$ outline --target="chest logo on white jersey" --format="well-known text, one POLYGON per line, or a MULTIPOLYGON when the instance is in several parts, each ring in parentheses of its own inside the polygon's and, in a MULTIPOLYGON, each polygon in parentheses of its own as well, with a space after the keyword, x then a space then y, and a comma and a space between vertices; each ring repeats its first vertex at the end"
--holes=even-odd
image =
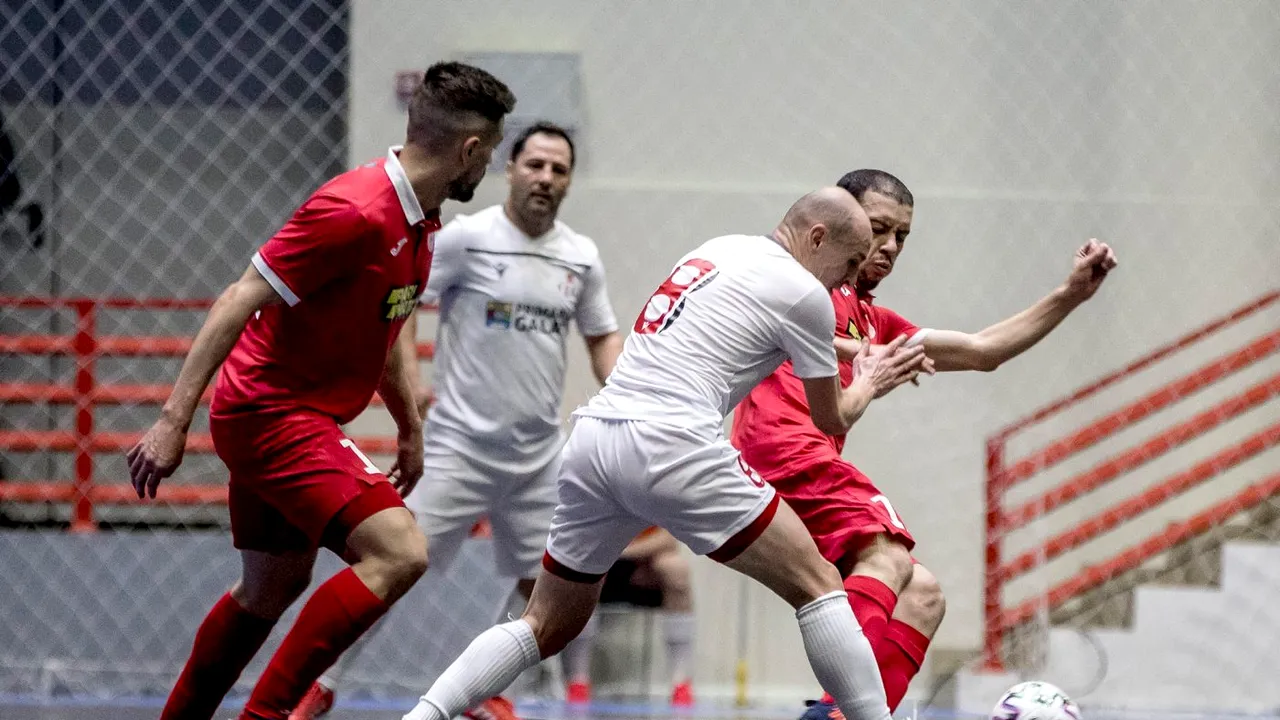
POLYGON ((405 237, 400 239, 394 247, 390 251, 391 256, 397 256, 406 244, 409 238, 405 237))
POLYGON ((528 304, 497 301, 489 301, 486 306, 485 327, 505 329, 523 333, 535 333, 562 336, 567 335, 571 319, 569 311, 559 308, 550 308, 528 304))

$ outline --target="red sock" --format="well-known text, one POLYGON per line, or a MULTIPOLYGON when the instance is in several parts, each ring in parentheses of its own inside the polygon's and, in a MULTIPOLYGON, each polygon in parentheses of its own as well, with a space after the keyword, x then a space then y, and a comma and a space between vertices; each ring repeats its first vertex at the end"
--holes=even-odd
POLYGON ((262 674, 241 715, 242 720, 284 719, 289 715, 315 680, 361 635, 388 610, 388 605, 370 591, 351 569, 347 568, 320 586, 303 608, 292 628, 262 674))
POLYGON ((162 711, 161 720, 207 720, 213 716, 224 697, 234 684, 245 667, 268 637, 276 621, 249 614, 228 592, 215 604, 197 631, 190 656, 162 711))
MULTIPOLYGON (((863 631, 874 652, 882 640, 897 601, 897 594, 880 580, 869 576, 859 575, 852 575, 845 579, 844 585, 851 607, 863 631)), ((835 703, 834 698, 825 692, 820 702, 835 703)))
POLYGON ((890 620, 880 643, 873 647, 881 673, 890 710, 896 710, 906 693, 910 682, 919 671, 925 658, 930 639, 918 630, 898 620, 890 620))
POLYGON ((880 642, 897 602, 897 594, 880 580, 869 576, 851 575, 844 583, 849 602, 866 638, 873 648, 880 642))

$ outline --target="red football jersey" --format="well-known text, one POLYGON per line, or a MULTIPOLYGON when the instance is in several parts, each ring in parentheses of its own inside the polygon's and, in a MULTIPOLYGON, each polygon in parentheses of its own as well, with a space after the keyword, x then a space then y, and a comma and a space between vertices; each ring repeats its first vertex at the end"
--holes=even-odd
MULTIPOLYGON (((830 436, 817 429, 811 419, 802 381, 796 377, 789 360, 751 391, 735 409, 731 434, 731 443, 740 450, 746 462, 767 480, 779 480, 797 475, 809 467, 839 457, 845 442, 845 436, 830 436)), ((836 335, 885 345, 900 335, 914 336, 921 329, 890 310, 874 305, 872 295, 859 295, 847 285, 831 292, 837 320, 836 335)), ((852 380, 852 362, 841 362, 839 366, 842 385, 847 386, 852 380)))
POLYGON ((432 234, 440 228, 438 213, 426 218, 393 149, 387 157, 337 176, 317 190, 252 258, 253 264, 286 302, 267 306, 251 318, 219 373, 211 410, 219 414, 282 409, 309 409, 334 417, 340 424, 350 421, 366 407, 379 383, 391 347, 425 287, 432 258, 432 234))

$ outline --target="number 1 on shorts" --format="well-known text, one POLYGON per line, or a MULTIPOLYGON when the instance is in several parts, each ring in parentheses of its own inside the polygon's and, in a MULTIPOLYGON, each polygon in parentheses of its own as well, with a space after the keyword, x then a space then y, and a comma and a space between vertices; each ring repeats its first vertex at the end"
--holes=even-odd
POLYGON ((881 493, 870 498, 872 502, 877 502, 883 505, 889 517, 891 523, 896 527, 900 529, 905 529, 905 525, 900 520, 887 497, 881 493))
POLYGON ((365 465, 364 470, 369 474, 381 474, 380 469, 375 465, 371 461, 355 444, 350 438, 344 438, 339 442, 342 446, 350 449, 365 465))

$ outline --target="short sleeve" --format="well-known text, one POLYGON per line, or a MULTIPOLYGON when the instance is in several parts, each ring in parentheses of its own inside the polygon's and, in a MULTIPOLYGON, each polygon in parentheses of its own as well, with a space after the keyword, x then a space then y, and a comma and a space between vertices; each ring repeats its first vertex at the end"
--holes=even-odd
POLYGON ((796 376, 803 379, 837 376, 838 371, 837 359, 834 347, 835 312, 830 296, 821 286, 815 285, 785 313, 781 331, 780 344, 792 361, 796 376))
POLYGON ((577 304, 576 315, 579 330, 584 337, 597 337, 618 331, 618 323, 608 298, 604 267, 598 256, 584 274, 583 281, 584 287, 577 304))
POLYGON ((313 195, 299 208, 285 225, 255 253, 251 262, 289 306, 294 306, 334 279, 362 268, 371 248, 369 225, 359 210, 348 201, 328 195, 313 195))
POLYGON ((873 305, 874 320, 876 328, 876 342, 886 344, 903 335, 907 336, 909 345, 914 345, 922 342, 928 331, 917 326, 897 313, 889 309, 873 305))
POLYGON ((426 288, 419 299, 423 304, 436 302, 452 287, 458 284, 465 268, 467 234, 459 219, 455 218, 435 234, 433 255, 426 288))

